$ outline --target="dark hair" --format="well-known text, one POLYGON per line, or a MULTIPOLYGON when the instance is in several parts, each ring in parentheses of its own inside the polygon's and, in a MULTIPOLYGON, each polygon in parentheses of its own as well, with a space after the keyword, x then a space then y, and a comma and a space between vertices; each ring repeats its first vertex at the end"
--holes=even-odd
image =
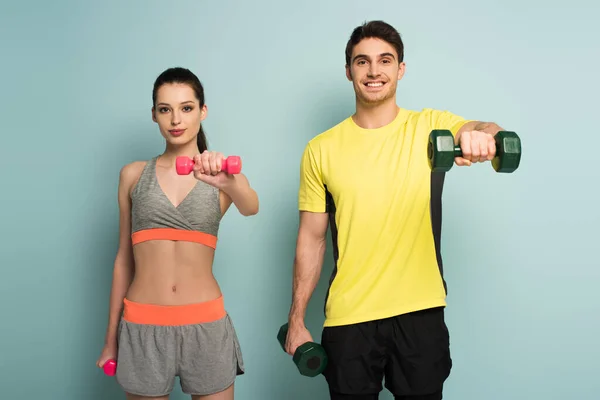
MULTIPOLYGON (((194 73, 187 69, 179 67, 169 68, 160 74, 155 81, 152 94, 153 106, 156 106, 156 97, 158 89, 165 84, 180 83, 189 85, 194 91, 196 97, 200 104, 200 108, 204 106, 205 102, 204 90, 202 84, 194 73)), ((208 149, 207 139, 201 124, 197 137, 197 143, 200 153, 208 149)))
POLYGON ((385 41, 394 47, 397 53, 399 63, 403 61, 404 57, 404 46, 399 33, 393 26, 383 21, 376 20, 374 21, 366 22, 354 29, 347 43, 345 51, 346 65, 350 65, 353 48, 362 40, 368 38, 377 38, 385 41))

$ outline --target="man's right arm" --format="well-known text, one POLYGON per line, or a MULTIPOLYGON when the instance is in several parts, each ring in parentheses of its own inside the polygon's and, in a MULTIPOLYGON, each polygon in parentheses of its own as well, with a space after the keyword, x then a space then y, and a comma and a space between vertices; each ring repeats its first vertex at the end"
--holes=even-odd
POLYGON ((312 146, 310 142, 305 148, 301 158, 298 202, 300 217, 293 270, 293 284, 292 303, 288 318, 289 327, 286 343, 286 351, 293 355, 297 347, 308 341, 312 341, 312 337, 305 326, 304 320, 308 303, 319 280, 326 246, 326 234, 328 226, 328 219, 325 181, 321 163, 321 149, 319 145, 312 146))
POLYGON ((292 303, 289 315, 289 324, 304 328, 304 320, 307 306, 310 299, 319 280, 323 262, 326 245, 326 236, 328 225, 328 214, 324 213, 301 211, 299 227, 293 271, 293 286, 292 303))

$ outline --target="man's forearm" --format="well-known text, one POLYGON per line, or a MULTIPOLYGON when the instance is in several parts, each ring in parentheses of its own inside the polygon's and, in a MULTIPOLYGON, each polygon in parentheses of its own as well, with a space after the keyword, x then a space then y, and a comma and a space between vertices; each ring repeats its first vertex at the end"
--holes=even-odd
POLYGON ((326 244, 325 238, 319 239, 307 239, 299 238, 294 263, 292 304, 290 309, 289 318, 289 323, 304 325, 304 319, 308 303, 319 280, 322 267, 326 244))

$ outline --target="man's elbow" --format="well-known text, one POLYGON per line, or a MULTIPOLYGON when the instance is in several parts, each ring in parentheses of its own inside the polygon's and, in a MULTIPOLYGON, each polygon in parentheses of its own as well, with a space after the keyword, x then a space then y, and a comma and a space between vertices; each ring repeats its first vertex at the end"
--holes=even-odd
POLYGON ((324 250, 326 246, 327 240, 326 236, 326 232, 316 232, 306 232, 298 236, 298 244, 300 249, 304 249, 309 251, 318 253, 324 250))

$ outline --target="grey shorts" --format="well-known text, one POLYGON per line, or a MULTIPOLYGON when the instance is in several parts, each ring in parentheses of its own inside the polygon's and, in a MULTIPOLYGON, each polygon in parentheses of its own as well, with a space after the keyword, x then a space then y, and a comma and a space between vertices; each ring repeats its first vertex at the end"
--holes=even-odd
POLYGON ((207 395, 223 391, 232 385, 237 376, 244 374, 244 364, 238 339, 231 318, 224 310, 223 299, 219 298, 205 303, 177 306, 163 306, 135 303, 125 299, 123 316, 119 324, 116 380, 126 393, 142 396, 165 396, 173 390, 176 375, 180 378, 181 388, 184 393, 192 395, 207 395))

